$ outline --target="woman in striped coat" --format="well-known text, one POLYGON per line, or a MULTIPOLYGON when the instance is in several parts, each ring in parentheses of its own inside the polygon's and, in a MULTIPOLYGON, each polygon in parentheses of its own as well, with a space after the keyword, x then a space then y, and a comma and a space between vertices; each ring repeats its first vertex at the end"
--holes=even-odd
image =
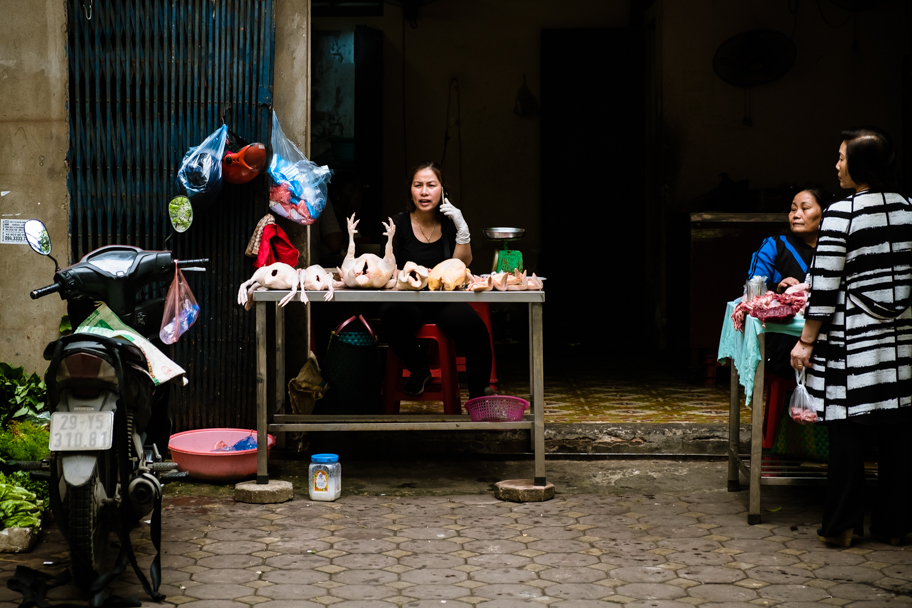
POLYGON ((878 490, 872 501, 871 535, 897 545, 912 528, 908 509, 912 502, 912 305, 912 203, 892 190, 895 157, 889 136, 876 128, 845 130, 837 167, 841 187, 855 190, 855 194, 828 207, 824 215, 815 259, 810 269, 811 289, 802 336, 790 355, 795 370, 807 369, 807 388, 819 416, 829 426, 830 456, 822 526, 817 537, 826 543, 850 546, 853 532, 863 535, 866 500, 864 466, 867 438, 876 437, 878 452, 878 490))

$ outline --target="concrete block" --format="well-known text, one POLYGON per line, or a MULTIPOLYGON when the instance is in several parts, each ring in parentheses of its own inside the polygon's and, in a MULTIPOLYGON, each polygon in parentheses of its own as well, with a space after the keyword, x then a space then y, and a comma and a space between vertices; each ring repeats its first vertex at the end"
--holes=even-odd
POLYGON ((518 479, 516 480, 505 480, 495 484, 494 497, 500 500, 515 502, 541 502, 552 499, 555 494, 555 488, 552 483, 548 483, 544 486, 534 486, 534 479, 518 479))
POLYGON ((32 527, 15 527, 3 529, 0 533, 0 552, 5 553, 16 553, 28 551, 33 547, 37 539, 37 534, 35 534, 32 527))
POLYGON ((273 504, 292 500, 293 496, 293 487, 291 482, 276 480, 269 480, 267 484, 259 484, 255 481, 247 481, 236 484, 234 497, 236 501, 248 503, 261 504, 273 504))

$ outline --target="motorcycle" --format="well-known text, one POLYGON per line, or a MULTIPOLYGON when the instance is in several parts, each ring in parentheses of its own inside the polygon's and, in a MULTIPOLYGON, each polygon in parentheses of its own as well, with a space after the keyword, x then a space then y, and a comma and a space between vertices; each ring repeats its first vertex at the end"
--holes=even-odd
MULTIPOLYGON (((56 293, 67 302, 73 328, 87 319, 74 333, 49 344, 43 355, 50 363, 46 376, 50 419, 49 495, 55 519, 70 548, 70 568, 76 584, 90 595, 90 605, 101 605, 105 586, 131 564, 147 593, 159 602, 160 558, 157 554, 150 569, 151 586, 139 569, 130 542, 130 529, 151 514, 153 545, 159 550, 162 483, 187 475, 176 471, 177 463, 163 461, 159 447, 166 445, 171 429, 167 414, 169 381, 183 380, 183 371, 151 343, 157 339, 164 309, 164 298, 143 299, 136 296, 152 282, 172 280, 176 270, 207 264, 208 260, 174 260, 170 251, 145 251, 133 246, 111 245, 97 249, 63 270, 56 266, 53 284, 30 292, 32 300, 56 293), (104 574, 109 533, 112 529, 120 535, 121 549, 112 572, 104 574), (102 314, 95 327, 88 322, 102 314)), ((38 219, 25 223, 26 242, 39 254, 50 257, 51 245, 47 229, 38 219)))

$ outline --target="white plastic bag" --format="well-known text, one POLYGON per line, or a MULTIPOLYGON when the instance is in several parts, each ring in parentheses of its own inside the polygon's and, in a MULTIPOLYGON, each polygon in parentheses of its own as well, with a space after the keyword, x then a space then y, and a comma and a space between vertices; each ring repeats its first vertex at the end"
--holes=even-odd
POLYGON ((803 425, 811 424, 819 421, 817 414, 812 405, 811 400, 805 385, 805 370, 795 372, 797 385, 790 400, 789 411, 791 418, 797 423, 803 425))
POLYGON ((271 142, 272 156, 267 171, 270 179, 269 202, 271 211, 303 225, 310 225, 319 217, 326 205, 327 187, 332 171, 326 166, 319 166, 307 159, 294 143, 284 135, 274 111, 271 142))

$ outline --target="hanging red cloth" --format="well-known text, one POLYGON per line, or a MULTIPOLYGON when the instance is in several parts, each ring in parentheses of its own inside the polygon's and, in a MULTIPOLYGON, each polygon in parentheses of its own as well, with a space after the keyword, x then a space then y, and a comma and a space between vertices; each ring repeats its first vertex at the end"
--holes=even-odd
POLYGON ((264 227, 256 262, 254 266, 258 268, 278 262, 284 263, 294 267, 298 264, 299 252, 291 243, 283 229, 276 224, 268 224, 264 227))

